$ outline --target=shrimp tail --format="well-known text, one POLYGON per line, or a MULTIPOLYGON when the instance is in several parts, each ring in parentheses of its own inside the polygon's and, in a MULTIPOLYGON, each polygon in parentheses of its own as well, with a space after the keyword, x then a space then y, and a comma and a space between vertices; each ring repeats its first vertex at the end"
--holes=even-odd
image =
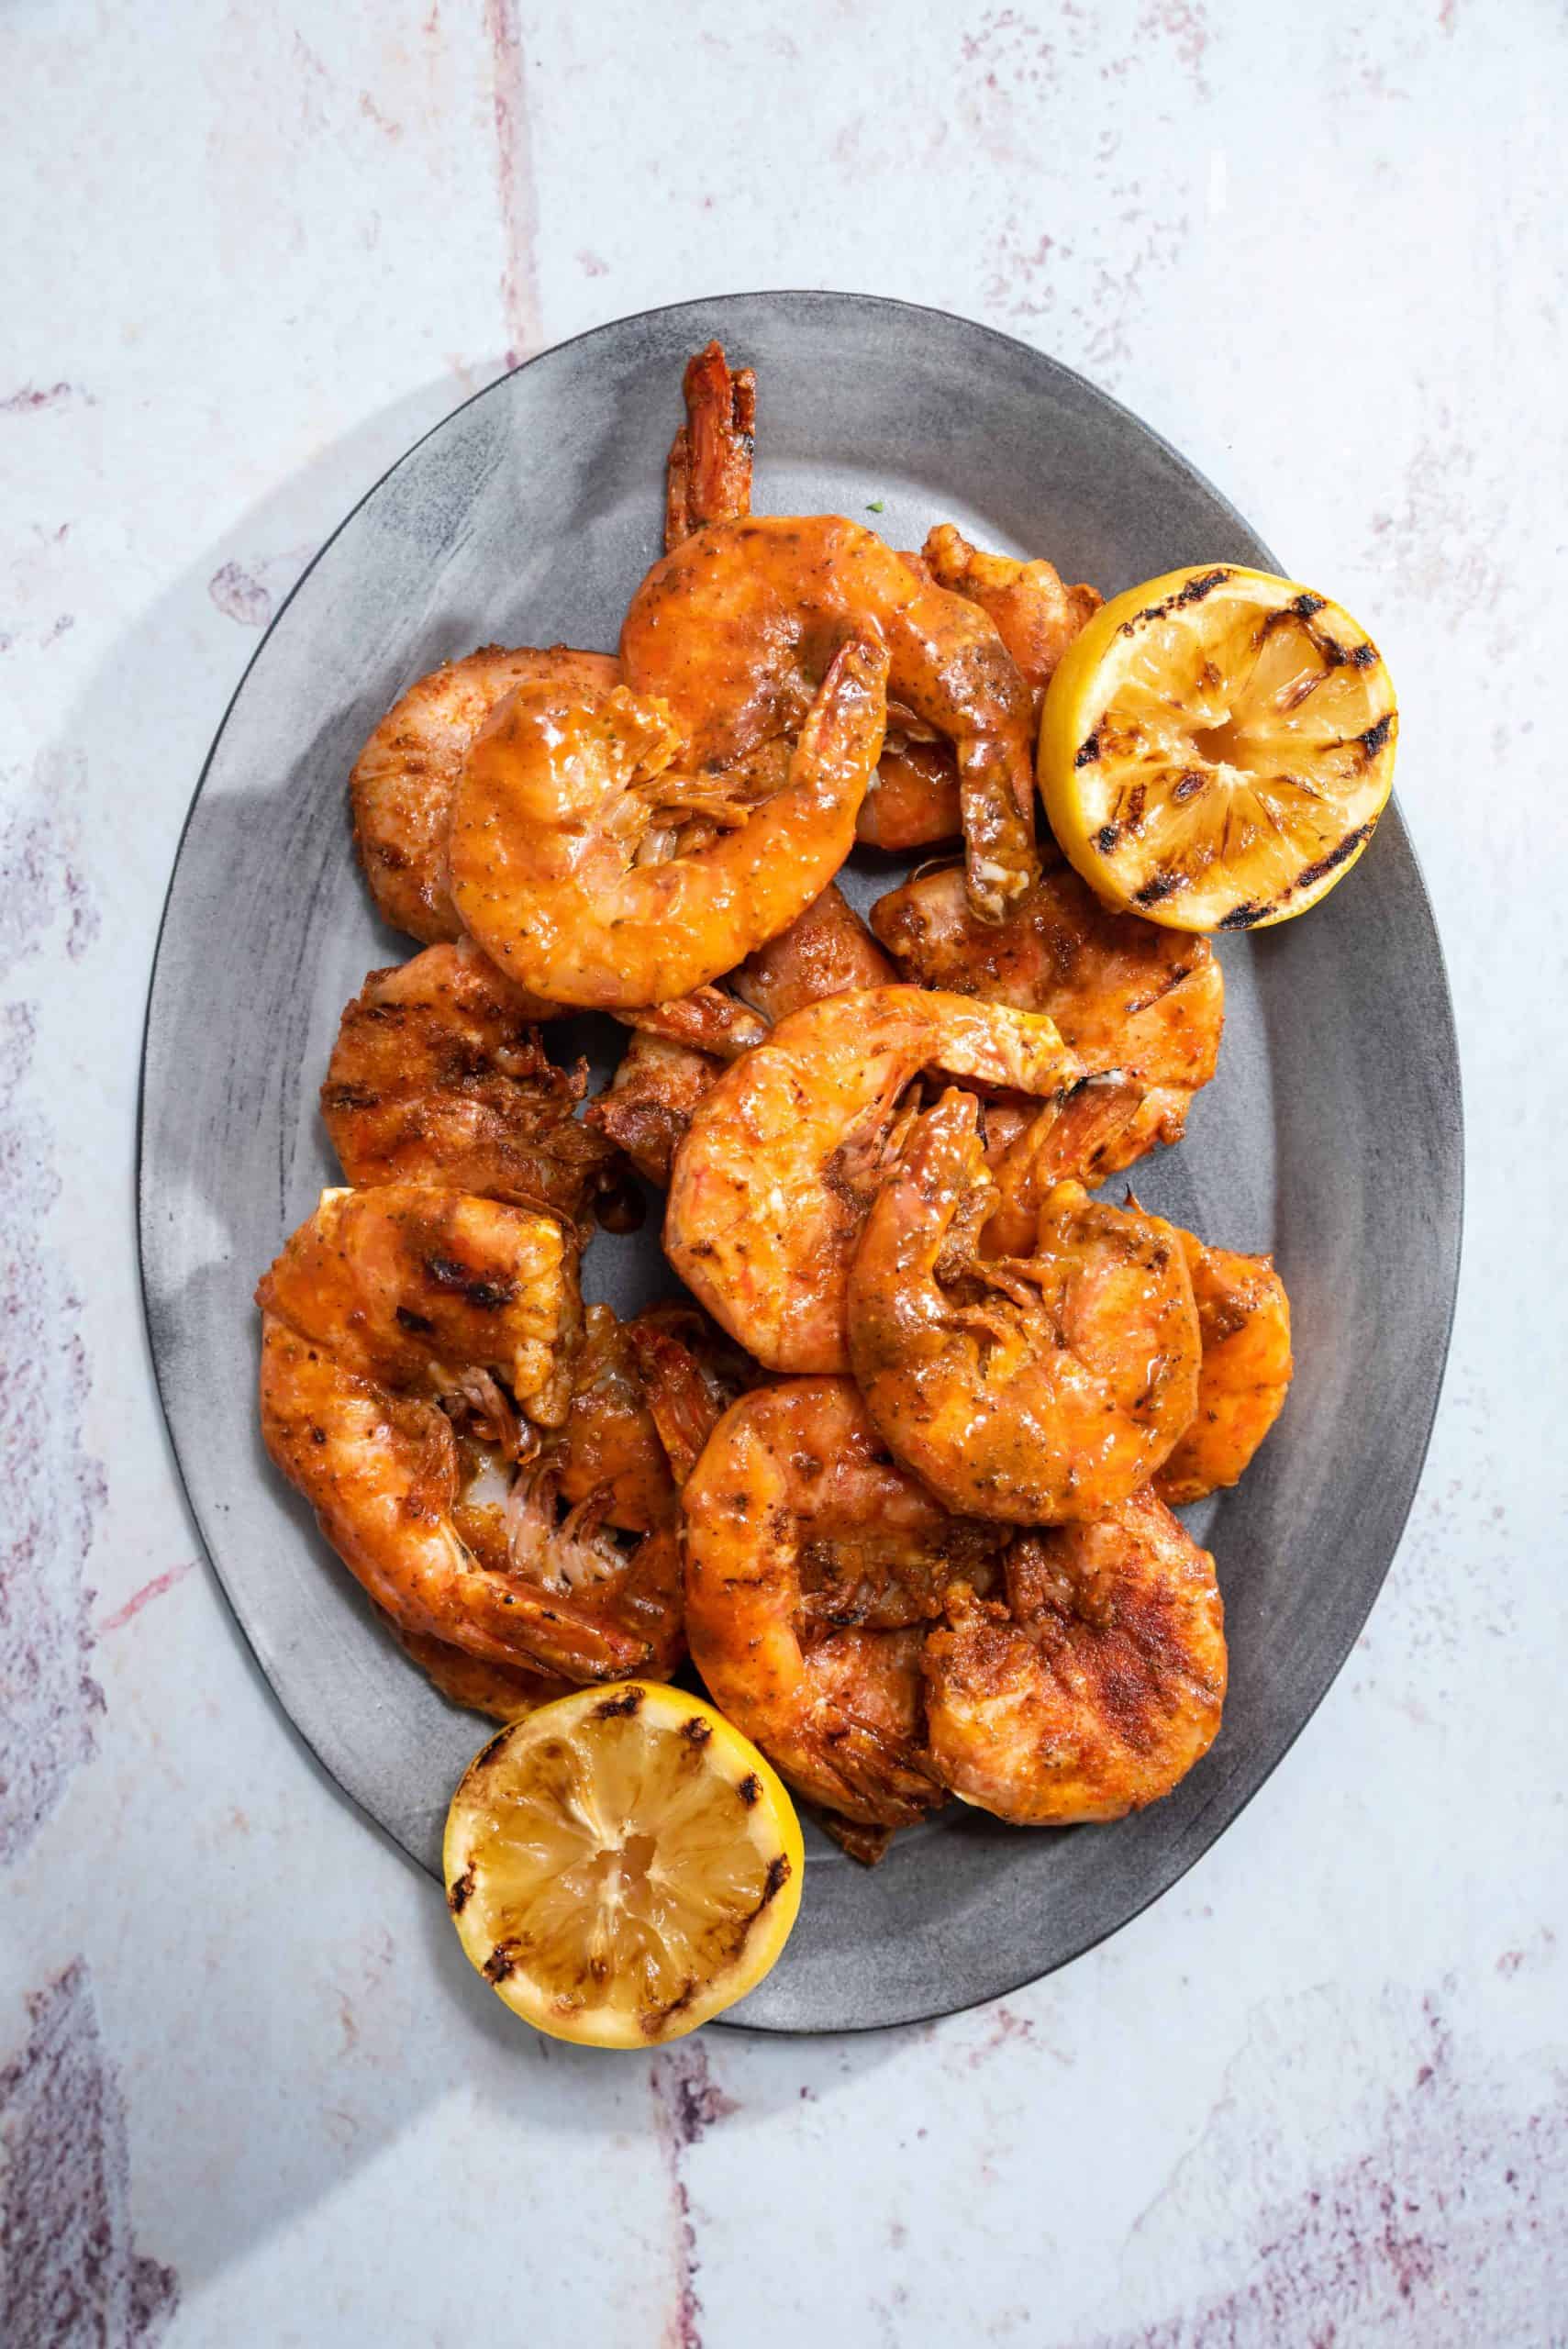
POLYGON ((693 1351, 669 1331, 645 1322, 635 1321, 628 1326, 628 1338, 643 1381, 650 1410, 677 1486, 685 1484, 722 1412, 723 1405, 705 1378, 693 1351))
POLYGON ((722 345, 715 339, 688 361, 683 382, 687 418, 676 433, 667 462, 665 545, 667 551, 709 524, 741 519, 750 514, 755 422, 756 379, 752 369, 729 370, 722 345))

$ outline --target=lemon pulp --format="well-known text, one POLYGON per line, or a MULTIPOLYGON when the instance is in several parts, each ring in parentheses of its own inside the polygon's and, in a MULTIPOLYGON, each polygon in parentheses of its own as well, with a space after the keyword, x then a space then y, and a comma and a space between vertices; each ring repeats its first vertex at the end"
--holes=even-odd
POLYGON ((1105 902, 1173 928, 1203 931, 1269 926, 1299 914, 1330 890, 1363 851, 1391 791, 1397 718, 1393 686, 1374 644, 1343 608, 1295 582, 1234 566, 1210 564, 1167 574, 1106 604, 1068 650, 1049 686, 1040 726, 1040 781, 1048 814, 1064 853, 1105 902))
POLYGON ((616 2047, 645 2045, 681 2035, 751 1989, 777 1959, 797 1911, 804 1859, 799 1827, 787 1794, 758 1751, 702 1699, 653 1683, 578 1690, 505 1730, 473 1761, 450 1810, 444 1855, 449 1905, 467 1954, 506 2003, 536 2027, 561 2037, 616 2047))

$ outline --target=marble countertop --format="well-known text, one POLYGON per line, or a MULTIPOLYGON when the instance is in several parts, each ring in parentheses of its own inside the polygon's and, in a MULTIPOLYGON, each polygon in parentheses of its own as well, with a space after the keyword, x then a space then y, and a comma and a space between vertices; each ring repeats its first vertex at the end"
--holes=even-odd
POLYGON ((1241 11, 1214 0, 904 8, 698 0, 684 12, 480 0, 321 0, 130 11, 18 0, 0 17, 0 153, 8 287, 0 323, 0 2338, 7 2343, 451 2344, 473 2337, 689 2348, 996 2340, 1066 2349, 1543 2344, 1568 2338, 1564 1612, 1562 1219, 1538 1169, 1561 1121, 1564 817, 1547 616, 1562 574, 1564 18, 1551 0, 1241 11), (951 2021, 852 2040, 778 2041, 713 2031, 651 2058, 600 2061, 524 2034, 470 1976, 432 1890, 323 1783, 271 1700, 195 1546, 157 1409, 140 1319, 129 1195, 143 989, 169 867, 204 751, 272 612, 323 536, 412 439, 511 361, 610 316, 731 287, 819 284, 895 293, 990 320, 1081 368, 1190 452, 1291 563, 1372 622, 1403 690, 1402 798, 1438 907, 1462 1039, 1471 1152, 1465 1275, 1446 1390, 1420 1494, 1383 1598, 1333 1693, 1245 1816, 1174 1891, 1111 1942, 1040 1986, 951 2021))

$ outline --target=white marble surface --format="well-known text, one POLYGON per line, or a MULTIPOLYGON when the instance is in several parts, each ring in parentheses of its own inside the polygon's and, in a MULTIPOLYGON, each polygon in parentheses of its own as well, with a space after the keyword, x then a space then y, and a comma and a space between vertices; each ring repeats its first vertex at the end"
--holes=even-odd
POLYGON ((15 0, 0 13, 0 857, 3 1575, 0 1676, 9 1715, 0 1893, 0 2337, 7 2343, 564 2343, 1019 2341, 1052 2349, 1378 2343, 1537 2345, 1568 2339, 1564 1820, 1563 1249, 1550 1184, 1562 1050, 1564 818, 1556 711, 1563 496, 1562 13, 1547 0, 1244 9, 1200 0, 1019 7, 714 4, 519 6, 518 0, 167 0, 143 10, 15 0), (1462 1028, 1472 1154, 1465 1279, 1443 1408, 1407 1541, 1354 1660, 1269 1787, 1182 1887, 1109 1944, 1035 1990, 938 2026, 836 2043, 704 2035, 656 2059, 595 2060, 530 2040, 468 1974, 434 1895, 317 1776, 263 1690, 195 1546, 163 1438, 140 1330, 129 1195, 142 991, 167 873, 200 760, 268 615, 323 535, 408 441, 514 355, 650 303, 770 284, 868 287, 966 311, 1037 341, 1122 396, 1193 455, 1296 567, 1367 617, 1403 687, 1402 797, 1438 904, 1462 1028))

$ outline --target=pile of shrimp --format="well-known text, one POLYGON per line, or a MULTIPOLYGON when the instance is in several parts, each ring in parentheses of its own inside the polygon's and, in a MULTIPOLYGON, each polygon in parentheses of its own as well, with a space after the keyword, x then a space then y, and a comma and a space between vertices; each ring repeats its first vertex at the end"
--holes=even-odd
POLYGON ((952 1797, 1020 1825, 1113 1820, 1172 1792, 1218 1733, 1228 1663, 1215 1562, 1172 1511, 1236 1484, 1283 1408, 1292 1373, 1289 1301, 1269 1258, 1229 1252, 1100 1186, 1180 1137, 1220 1050, 1224 978, 1208 943, 1103 908, 1058 856, 1037 810, 1032 742, 1051 671, 1102 600, 1048 562, 984 552, 946 522, 903 552, 851 518, 751 514, 756 381, 712 343, 691 360, 666 483, 665 550, 631 596, 617 652, 486 645, 412 682, 365 743, 349 784, 356 844, 378 913, 422 950, 370 975, 343 1014, 319 1102, 343 1174, 261 1278, 261 1428, 268 1449, 406 1653, 449 1701, 509 1720, 581 1684, 693 1669, 851 1854, 866 1862, 952 1797), (627 1317, 584 1297, 584 1278, 653 1207, 684 1294, 627 1317), (549 1050, 562 1019, 586 1012, 618 1021, 624 1047, 606 1088, 549 1050), (874 896, 856 851, 945 851, 874 896))

